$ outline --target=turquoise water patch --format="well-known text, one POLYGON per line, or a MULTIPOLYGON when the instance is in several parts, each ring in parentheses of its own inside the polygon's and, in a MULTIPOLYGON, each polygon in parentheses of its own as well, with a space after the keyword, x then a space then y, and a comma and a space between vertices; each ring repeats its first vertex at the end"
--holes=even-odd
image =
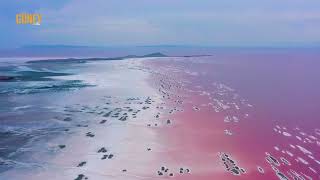
POLYGON ((54 63, 43 64, 40 66, 31 63, 27 65, 12 65, 0 68, 0 95, 9 94, 29 94, 49 92, 53 92, 71 90, 75 90, 81 88, 86 87, 91 85, 85 83, 80 80, 66 80, 58 79, 55 77, 61 77, 65 76, 74 75, 75 72, 70 72, 70 68, 72 70, 72 64, 66 65, 62 68, 57 62, 56 67, 54 63))

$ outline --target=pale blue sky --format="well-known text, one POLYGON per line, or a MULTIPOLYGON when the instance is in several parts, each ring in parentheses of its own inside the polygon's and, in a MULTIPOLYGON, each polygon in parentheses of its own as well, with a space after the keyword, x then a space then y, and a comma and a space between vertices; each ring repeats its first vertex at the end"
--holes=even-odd
POLYGON ((26 0, 0 0, 0 33, 1 39, 0 48, 17 47, 25 45, 52 44, 84 45, 95 46, 130 45, 157 45, 161 44, 182 45, 227 46, 246 46, 288 44, 307 44, 320 42, 320 0, 314 0, 196 0, 26 0), (15 14, 20 12, 41 13, 43 17, 42 26, 20 25, 15 25, 15 14))

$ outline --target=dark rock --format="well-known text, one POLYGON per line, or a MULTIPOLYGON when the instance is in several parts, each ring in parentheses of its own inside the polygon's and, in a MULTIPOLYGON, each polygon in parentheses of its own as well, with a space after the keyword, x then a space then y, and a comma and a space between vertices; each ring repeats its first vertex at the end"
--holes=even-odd
POLYGON ((109 112, 102 116, 106 117, 109 117, 111 115, 112 111, 109 112))
POLYGON ((86 175, 81 174, 79 174, 77 178, 73 179, 76 180, 88 179, 88 178, 84 176, 86 175))
POLYGON ((180 172, 182 175, 183 171, 183 168, 180 168, 180 172))
POLYGON ((77 124, 76 126, 79 127, 88 127, 88 125, 77 124))
POLYGON ((144 110, 145 110, 149 108, 150 107, 145 106, 141 108, 144 110))
POLYGON ((105 147, 103 147, 97 151, 99 152, 97 153, 106 153, 107 151, 105 147))
POLYGON ((59 145, 59 148, 62 149, 66 147, 66 145, 59 145))
POLYGON ((84 161, 82 162, 80 162, 77 167, 81 167, 85 165, 87 163, 84 161))
POLYGON ((108 155, 103 155, 104 156, 100 159, 102 160, 106 160, 104 159, 108 158, 108 155))
POLYGON ((89 132, 85 134, 87 135, 85 136, 90 137, 94 137, 95 135, 93 133, 89 132))
POLYGON ((100 120, 100 124, 104 124, 107 120, 102 120, 101 122, 100 120))
POLYGON ((68 117, 67 117, 62 120, 64 121, 72 121, 72 118, 68 117))
POLYGON ((129 116, 122 116, 122 117, 118 119, 121 121, 126 121, 128 117, 129 116))
POLYGON ((114 156, 115 155, 111 154, 108 156, 108 159, 112 159, 114 156))

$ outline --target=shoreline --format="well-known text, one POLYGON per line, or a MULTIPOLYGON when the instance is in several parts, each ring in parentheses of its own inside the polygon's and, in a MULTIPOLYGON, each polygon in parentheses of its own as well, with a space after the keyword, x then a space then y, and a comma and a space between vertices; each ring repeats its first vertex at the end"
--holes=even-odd
POLYGON ((70 80, 77 79, 94 86, 73 91, 63 92, 54 99, 58 101, 54 107, 61 107, 55 111, 62 112, 56 120, 69 125, 68 131, 63 132, 68 136, 61 136, 49 142, 39 143, 46 148, 44 152, 34 149, 38 153, 25 159, 31 166, 34 159, 40 161, 32 167, 17 169, 0 174, 0 177, 11 179, 64 179, 101 179, 108 178, 125 180, 130 179, 173 179, 184 180, 199 179, 210 180, 215 178, 222 179, 275 179, 282 176, 290 177, 297 176, 293 171, 306 178, 311 177, 316 178, 319 164, 318 155, 316 151, 320 129, 309 131, 303 128, 292 127, 280 121, 275 121, 260 112, 259 104, 242 95, 234 86, 224 82, 217 72, 230 64, 217 63, 208 57, 191 58, 179 57, 167 57, 161 58, 140 59, 117 61, 93 61, 78 64, 73 68, 82 69, 75 73, 67 76, 55 77, 60 80, 70 80), (301 140, 295 139, 297 135, 301 140))
POLYGON ((83 174, 91 178, 114 177, 122 177, 123 175, 130 179, 144 174, 145 177, 153 176, 154 172, 148 172, 150 162, 153 158, 153 154, 148 155, 148 144, 152 145, 158 142, 154 133, 147 127, 147 123, 154 115, 154 103, 158 102, 156 93, 143 82, 147 74, 140 69, 139 59, 133 62, 129 61, 118 62, 99 62, 87 64, 91 66, 87 73, 62 77, 68 79, 79 78, 88 83, 97 83, 97 86, 78 90, 73 92, 66 92, 64 96, 57 98, 60 102, 56 103, 57 106, 62 107, 64 116, 58 118, 74 127, 65 129, 61 137, 55 138, 49 143, 43 142, 44 147, 38 147, 45 150, 45 152, 39 149, 29 150, 30 154, 23 158, 22 162, 26 163, 30 165, 34 164, 41 167, 36 169, 25 167, 21 169, 17 167, 3 173, 1 173, 0 177, 11 179, 41 179, 51 177, 58 180, 60 175, 65 174, 61 178, 75 179, 79 175, 83 174), (111 70, 106 71, 107 76, 102 82, 96 81, 97 75, 102 76, 106 68, 111 70), (128 159, 135 161, 142 166, 140 168, 135 167, 135 163, 129 164, 128 159), (80 162, 85 162, 83 167, 77 167, 80 162), (105 148, 107 152, 99 152, 100 148, 105 148), (134 88, 138 84, 142 86, 134 88), (92 68, 95 72, 90 72, 92 68), (87 93, 87 97, 82 96, 87 93), (137 149, 135 153, 131 151, 137 149), (34 155, 33 152, 39 152, 34 155), (111 87, 109 83, 113 83, 111 87), (75 122, 74 126, 71 122, 75 122), (44 168, 48 170, 40 170, 44 168), (125 170, 129 172, 122 172, 125 170))
POLYGON ((49 59, 42 59, 36 60, 26 61, 26 63, 41 63, 50 62, 57 63, 55 62, 74 63, 83 63, 93 61, 104 61, 123 60, 134 59, 153 58, 167 58, 172 57, 170 58, 181 57, 204 57, 213 56, 211 55, 194 55, 176 56, 170 56, 157 52, 158 53, 153 53, 140 56, 136 55, 131 55, 115 57, 97 57, 79 58, 63 58, 55 59, 57 58, 49 59))

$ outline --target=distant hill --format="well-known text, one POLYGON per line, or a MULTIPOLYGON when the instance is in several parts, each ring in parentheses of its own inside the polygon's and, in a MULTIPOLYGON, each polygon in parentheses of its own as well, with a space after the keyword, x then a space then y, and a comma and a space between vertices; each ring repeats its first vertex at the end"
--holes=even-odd
POLYGON ((166 57, 168 56, 161 53, 157 52, 158 53, 153 53, 142 56, 143 57, 166 57))
MULTIPOLYGON (((14 57, 12 58, 20 57, 41 58, 45 59, 64 58, 84 58, 97 57, 101 58, 108 57, 122 57, 129 56, 126 58, 131 58, 144 56, 149 57, 147 56, 154 57, 163 57, 163 54, 170 55, 185 55, 185 53, 178 54, 174 53, 176 50, 176 48, 173 49, 168 47, 151 47, 129 46, 88 46, 66 45, 27 45, 16 48, 2 49, 0 47, 0 57, 14 57), (153 53, 155 52, 162 52, 160 53, 153 53)), ((182 53, 186 51, 181 50, 182 53)))
POLYGON ((168 57, 168 56, 159 52, 155 53, 153 53, 141 56, 134 55, 130 55, 122 57, 123 58, 137 58, 152 57, 168 57))
POLYGON ((205 46, 171 45, 157 45, 135 46, 89 46, 67 45, 33 45, 23 46, 18 48, 0 49, 0 58, 23 58, 52 59, 59 58, 57 59, 68 58, 89 58, 94 57, 106 59, 105 57, 111 58, 112 57, 128 58, 149 57, 166 57, 163 55, 174 56, 182 56, 189 57, 189 56, 214 54, 218 52, 232 52, 245 51, 243 52, 252 51, 264 51, 275 50, 284 51, 294 49, 303 49, 307 51, 314 52, 319 52, 320 45, 319 43, 307 44, 299 44, 299 46, 292 43, 290 46, 285 44, 281 44, 272 46, 254 46, 256 47, 244 46, 239 47, 237 46, 205 46), (162 52, 160 53, 153 53, 155 52, 162 52))

